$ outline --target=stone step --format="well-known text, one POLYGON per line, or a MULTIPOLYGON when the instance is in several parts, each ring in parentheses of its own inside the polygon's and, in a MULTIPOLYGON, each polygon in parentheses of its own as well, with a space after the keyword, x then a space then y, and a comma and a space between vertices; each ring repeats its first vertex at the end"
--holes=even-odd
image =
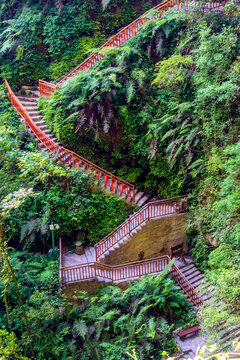
POLYGON ((95 259, 94 262, 96 259, 95 249, 94 246, 91 246, 89 249, 91 252, 92 257, 95 259))
POLYGON ((38 101, 39 100, 31 96, 17 96, 19 100, 21 103, 26 102, 37 104, 38 101))
POLYGON ((35 116, 31 116, 31 120, 32 119, 34 123, 38 123, 37 122, 42 120, 42 116, 40 115, 33 115, 35 116))
POLYGON ((135 196, 135 203, 138 204, 138 202, 143 195, 144 195, 144 192, 138 191, 135 196))
POLYGON ((205 302, 207 302, 211 297, 212 299, 212 294, 203 295, 199 293, 199 295, 200 295, 202 300, 205 302))
POLYGON ((186 264, 188 265, 183 264, 182 266, 179 266, 179 269, 184 273, 187 271, 192 268, 196 268, 197 267, 193 264, 195 263, 190 262, 192 263, 186 264))
POLYGON ((192 283, 193 282, 197 282, 197 281, 202 279, 204 277, 203 274, 197 271, 196 272, 189 276, 186 276, 184 273, 184 275, 187 279, 188 281, 192 283))
POLYGON ((26 108, 28 107, 32 108, 36 108, 37 102, 35 101, 24 100, 20 100, 21 104, 26 108))
POLYGON ((204 279, 204 275, 202 274, 199 275, 193 278, 187 280, 191 283, 191 285, 195 287, 195 285, 193 285, 199 281, 199 280, 204 279))
POLYGON ((211 298, 214 294, 215 292, 215 288, 208 284, 208 288, 207 286, 204 290, 201 290, 198 286, 196 289, 201 296, 211 295, 210 298, 211 301, 211 298))
POLYGON ((197 272, 199 274, 201 273, 197 267, 195 266, 185 271, 180 270, 184 273, 184 274, 186 277, 190 277, 195 273, 197 272))
POLYGON ((139 206, 143 206, 148 200, 151 196, 150 194, 143 194, 145 195, 141 197, 137 204, 139 206))
POLYGON ((204 283, 207 281, 206 278, 202 278, 204 279, 201 279, 196 282, 195 281, 194 287, 198 289, 199 292, 201 290, 198 288, 204 288, 202 289, 207 288, 209 287, 209 283, 204 283))
POLYGON ((195 269, 194 272, 193 272, 189 275, 184 274, 186 278, 190 281, 195 279, 199 277, 201 275, 203 277, 205 276, 197 269, 195 269))
POLYGON ((88 263, 94 262, 95 261, 95 257, 92 256, 92 252, 91 252, 90 248, 85 248, 85 253, 87 260, 88 263))
POLYGON ((232 345, 231 344, 232 342, 237 339, 240 335, 240 330, 239 328, 235 331, 230 333, 226 336, 222 338, 221 337, 220 343, 220 347, 222 343, 224 347, 223 349, 225 348, 226 344, 232 345))
POLYGON ((36 110, 32 110, 28 111, 28 112, 31 117, 31 118, 35 116, 38 116, 42 118, 42 115, 36 110))
POLYGON ((38 126, 45 124, 46 124, 45 121, 44 122, 42 119, 38 120, 34 121, 34 123, 38 126))
POLYGON ((38 90, 29 90, 28 93, 29 91, 29 95, 30 93, 33 97, 38 98, 40 97, 40 91, 38 90))
POLYGON ((220 339, 219 341, 221 342, 222 340, 223 339, 228 335, 233 333, 239 330, 240 330, 239 325, 236 325, 230 326, 226 328, 226 324, 224 324, 219 327, 218 328, 220 339))
POLYGON ((36 111, 36 106, 32 105, 33 104, 29 104, 25 105, 27 104, 22 104, 27 111, 27 112, 36 111))

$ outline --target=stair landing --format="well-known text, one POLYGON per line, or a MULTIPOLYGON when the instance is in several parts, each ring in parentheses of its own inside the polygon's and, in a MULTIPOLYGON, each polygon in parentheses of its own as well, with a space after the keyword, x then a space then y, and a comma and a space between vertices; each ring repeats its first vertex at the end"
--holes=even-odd
POLYGON ((63 258, 62 256, 63 262, 63 267, 75 266, 84 264, 91 263, 96 261, 95 251, 94 247, 88 247, 90 248, 85 248, 85 250, 84 254, 80 255, 75 254, 77 253, 72 253, 69 251, 63 254, 63 258))

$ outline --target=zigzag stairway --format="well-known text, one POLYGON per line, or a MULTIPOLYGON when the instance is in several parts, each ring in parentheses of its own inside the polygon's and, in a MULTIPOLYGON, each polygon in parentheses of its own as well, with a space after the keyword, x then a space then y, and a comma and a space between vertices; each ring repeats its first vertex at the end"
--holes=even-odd
MULTIPOLYGON (((160 256, 113 266, 105 264, 104 260, 112 253, 122 247, 125 243, 130 242, 134 235, 142 231, 148 224, 160 218, 175 216, 183 214, 187 211, 187 197, 171 199, 161 201, 144 192, 136 191, 133 185, 117 177, 80 156, 61 146, 54 135, 50 133, 47 125, 43 120, 37 109, 37 103, 40 95, 49 98, 53 92, 58 90, 70 77, 77 75, 79 71, 84 71, 93 66, 103 57, 101 50, 106 47, 119 47, 136 34, 145 22, 158 18, 171 9, 189 6, 186 1, 176 0, 166 0, 150 10, 112 37, 95 52, 81 64, 60 79, 55 84, 39 80, 39 90, 31 91, 27 94, 16 96, 12 91, 7 81, 5 81, 11 102, 17 110, 31 133, 38 140, 40 150, 49 151, 60 161, 64 162, 67 166, 78 167, 85 171, 98 182, 99 186, 104 187, 110 192, 120 196, 142 207, 139 211, 130 216, 124 223, 93 247, 86 249, 83 258, 77 259, 78 263, 72 264, 68 254, 63 254, 61 241, 60 245, 60 275, 62 283, 66 284, 95 279, 103 281, 111 281, 116 283, 128 280, 133 280, 150 273, 156 274, 164 270, 170 260, 168 255, 160 256)), ((204 304, 208 305, 211 301, 211 296, 214 289, 210 287, 203 275, 191 261, 186 264, 176 262, 172 267, 171 274, 183 293, 196 308, 204 304), (204 285, 200 284, 204 281, 204 285)), ((236 327, 225 329, 224 323, 220 329, 222 342, 222 347, 228 346, 230 342, 240 334, 240 330, 236 327)), ((207 9, 220 8, 226 4, 225 0, 206 2, 203 6, 207 9)))

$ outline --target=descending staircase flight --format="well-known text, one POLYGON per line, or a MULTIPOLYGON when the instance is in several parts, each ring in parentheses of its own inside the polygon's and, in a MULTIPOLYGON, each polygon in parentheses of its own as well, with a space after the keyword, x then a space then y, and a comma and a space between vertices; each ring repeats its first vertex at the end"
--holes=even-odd
POLYGON ((56 138, 50 134, 46 124, 41 120, 41 116, 38 112, 36 107, 38 99, 37 93, 30 96, 23 96, 17 97, 11 89, 6 79, 5 82, 11 103, 13 105, 29 127, 41 144, 40 148, 49 150, 58 160, 63 162, 67 165, 73 167, 80 168, 87 172, 91 178, 96 179, 98 183, 103 185, 112 192, 114 192, 122 196, 126 197, 126 199, 135 203, 135 186, 106 171, 77 154, 61 146, 56 142, 56 138))
MULTIPOLYGON (((200 296, 204 307, 217 307, 216 301, 213 295, 215 290, 214 286, 210 285, 209 283, 202 273, 191 260, 184 263, 178 260, 175 263, 179 270, 187 280, 200 296)), ((218 336, 217 347, 218 351, 225 351, 232 347, 232 344, 234 340, 240 337, 240 327, 237 321, 235 325, 229 326, 226 320, 221 322, 221 324, 217 326, 218 336)))

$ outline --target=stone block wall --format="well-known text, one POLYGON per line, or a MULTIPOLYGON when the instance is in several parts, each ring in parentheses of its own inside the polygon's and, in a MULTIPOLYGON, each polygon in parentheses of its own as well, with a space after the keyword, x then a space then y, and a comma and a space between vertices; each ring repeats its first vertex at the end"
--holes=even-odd
POLYGON ((184 240, 186 236, 185 231, 186 217, 185 213, 172 216, 168 216, 155 220, 150 221, 140 230, 129 239, 126 243, 122 244, 103 259, 101 261, 106 264, 114 265, 141 260, 163 255, 170 255, 170 247, 184 240))

